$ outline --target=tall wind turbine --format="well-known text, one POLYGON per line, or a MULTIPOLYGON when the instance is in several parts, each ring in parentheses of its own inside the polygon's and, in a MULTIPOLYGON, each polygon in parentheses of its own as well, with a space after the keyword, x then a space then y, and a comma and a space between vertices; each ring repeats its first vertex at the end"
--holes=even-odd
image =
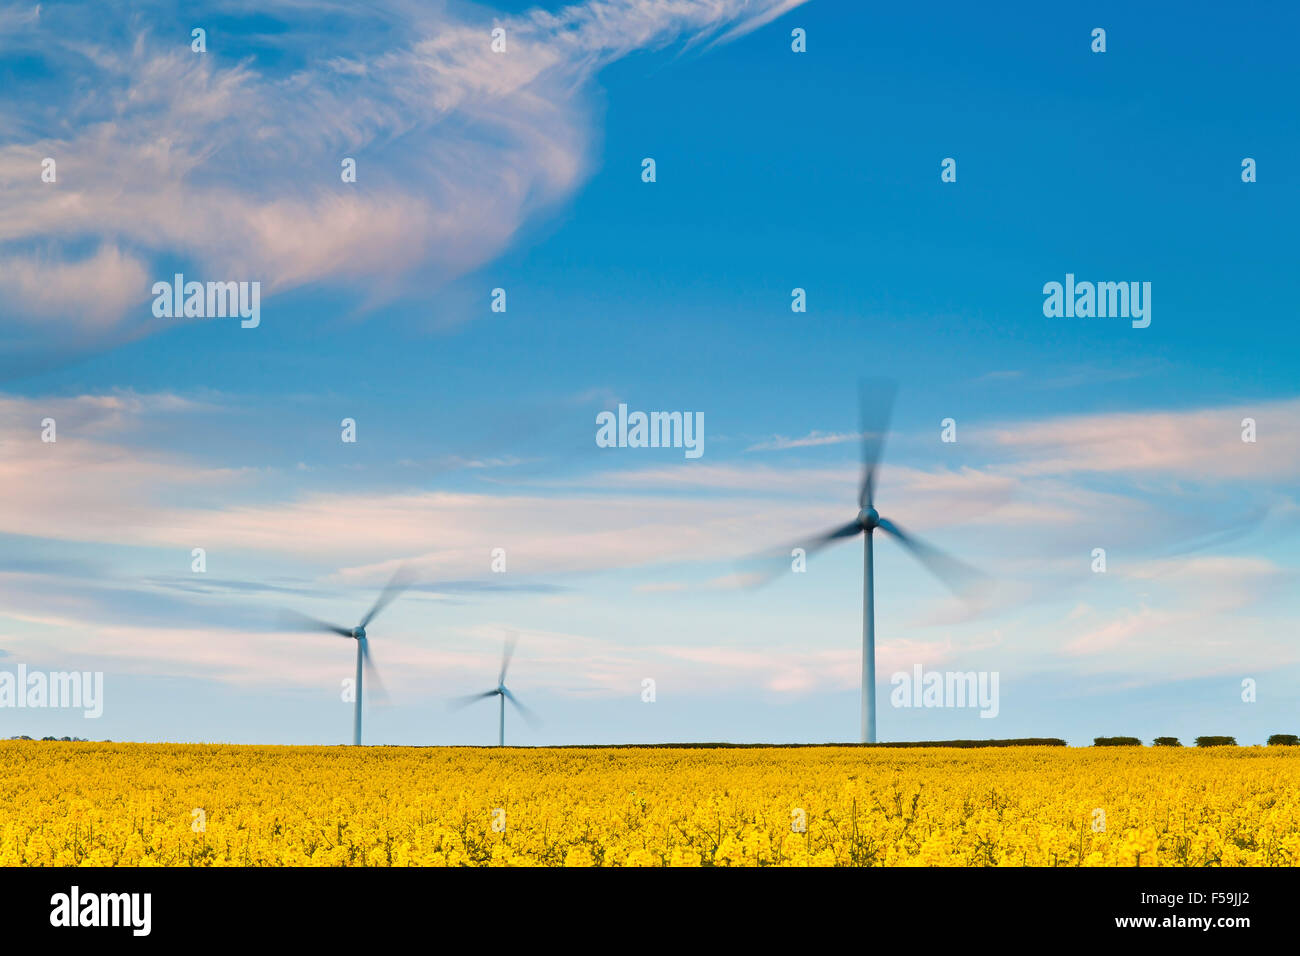
POLYGON ((963 594, 983 577, 976 570, 905 532, 891 520, 880 516, 875 506, 876 474, 882 451, 896 387, 893 383, 880 380, 862 381, 859 391, 862 459, 862 472, 858 496, 859 513, 851 522, 802 544, 807 555, 841 539, 864 535, 863 607, 860 738, 863 743, 876 743, 876 706, 873 536, 876 528, 893 537, 936 576, 958 594, 963 594))
POLYGON ((535 726, 539 722, 531 710, 522 705, 505 684, 505 678, 517 641, 517 634, 510 632, 503 647, 502 658, 497 685, 494 689, 456 699, 452 704, 453 709, 460 709, 482 699, 494 697, 499 697, 499 746, 504 746, 504 725, 505 703, 508 699, 529 723, 535 726))
POLYGON ((367 629, 375 617, 405 589, 409 586, 409 573, 405 567, 400 567, 357 626, 350 628, 335 625, 295 612, 289 612, 291 624, 303 630, 325 631, 356 640, 357 646, 355 682, 354 735, 353 744, 361 745, 362 729, 363 668, 368 672, 373 686, 372 695, 380 700, 387 698, 370 653, 367 629))

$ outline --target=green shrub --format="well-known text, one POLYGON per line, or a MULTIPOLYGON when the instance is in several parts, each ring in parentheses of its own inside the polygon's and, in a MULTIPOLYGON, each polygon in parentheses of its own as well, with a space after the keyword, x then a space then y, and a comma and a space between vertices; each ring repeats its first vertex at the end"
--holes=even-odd
POLYGON ((1227 736, 1198 736, 1195 741, 1197 747, 1228 746, 1238 746, 1235 737, 1227 736))
POLYGON ((1293 734, 1273 734, 1268 738, 1267 743, 1270 746, 1295 746, 1300 745, 1300 736, 1293 734))
POLYGON ((1155 746, 1160 746, 1181 747, 1182 745, 1177 737, 1156 737, 1153 742, 1155 746))
POLYGON ((1126 736, 1120 736, 1116 737, 1100 737, 1094 738, 1094 746, 1142 746, 1142 742, 1139 738, 1126 736))

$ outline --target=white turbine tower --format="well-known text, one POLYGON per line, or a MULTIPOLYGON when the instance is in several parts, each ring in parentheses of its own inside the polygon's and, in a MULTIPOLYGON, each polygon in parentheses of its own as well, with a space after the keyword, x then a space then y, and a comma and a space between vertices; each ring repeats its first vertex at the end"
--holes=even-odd
POLYGON ((522 705, 505 684, 505 678, 517 641, 517 633, 510 632, 503 647, 501 666, 496 687, 488 691, 459 698, 452 702, 452 709, 459 709, 483 699, 494 697, 499 697, 499 729, 498 746, 504 746, 504 727, 505 703, 508 699, 530 725, 536 726, 539 721, 531 710, 522 705))
POLYGON ((409 576, 406 567, 397 570, 368 612, 362 618, 357 626, 350 628, 339 626, 296 612, 286 612, 291 625, 303 630, 325 631, 356 640, 357 644, 355 680, 355 695, 353 744, 360 746, 362 734, 363 669, 368 673, 373 687, 371 696, 381 701, 387 698, 370 653, 367 628, 378 614, 409 585, 409 576))
POLYGON ((858 497, 859 514, 851 522, 800 545, 809 555, 833 542, 862 534, 864 538, 863 604, 860 740, 865 743, 876 743, 876 705, 873 535, 876 528, 892 536, 956 593, 963 594, 983 579, 979 572, 905 532, 889 519, 881 517, 875 506, 876 473, 883 447, 896 386, 890 382, 871 380, 860 384, 860 416, 863 465, 858 497))

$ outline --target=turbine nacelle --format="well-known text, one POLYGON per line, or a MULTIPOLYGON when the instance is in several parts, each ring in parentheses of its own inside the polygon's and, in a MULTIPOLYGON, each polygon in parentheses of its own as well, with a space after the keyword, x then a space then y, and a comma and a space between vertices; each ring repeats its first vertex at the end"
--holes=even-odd
POLYGON ((351 635, 354 639, 361 640, 366 640, 366 632, 364 626, 359 625, 351 629, 351 635))
POLYGON ((873 507, 866 507, 861 510, 858 516, 858 522, 864 530, 869 531, 879 526, 880 520, 879 512, 873 507))

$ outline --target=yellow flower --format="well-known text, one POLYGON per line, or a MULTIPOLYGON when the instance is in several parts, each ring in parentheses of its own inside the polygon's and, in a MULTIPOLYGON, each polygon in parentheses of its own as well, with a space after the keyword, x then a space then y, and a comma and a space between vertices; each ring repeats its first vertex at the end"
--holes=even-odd
POLYGON ((442 748, 249 747, 0 741, 0 866, 284 866, 766 866, 1300 866, 1300 751, 1295 748, 1016 748, 959 750, 943 748, 655 749, 489 750, 442 748))
POLYGON ((565 856, 564 863, 565 867, 591 867, 595 865, 595 861, 589 849, 584 845, 579 845, 569 849, 565 856))

